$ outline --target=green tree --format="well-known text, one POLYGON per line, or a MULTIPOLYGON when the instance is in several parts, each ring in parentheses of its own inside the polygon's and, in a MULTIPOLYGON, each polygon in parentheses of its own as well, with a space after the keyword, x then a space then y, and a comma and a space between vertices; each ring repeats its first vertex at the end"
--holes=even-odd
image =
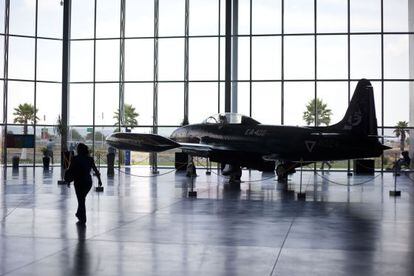
POLYGON ((316 116, 316 125, 315 122, 315 99, 310 100, 306 106, 306 110, 303 114, 303 120, 305 120, 306 124, 309 125, 314 125, 319 126, 323 124, 327 125, 326 126, 330 124, 332 112, 331 109, 327 108, 327 104, 323 103, 321 99, 317 98, 316 101, 316 111, 317 109, 316 116))
POLYGON ((396 136, 400 138, 400 150, 403 151, 404 151, 405 146, 405 142, 406 138, 409 133, 408 126, 408 122, 404 121, 399 121, 396 126, 396 127, 393 132, 396 136))
MULTIPOLYGON (((128 127, 132 129, 134 126, 138 125, 137 117, 139 116, 139 113, 136 112, 134 107, 130 104, 125 104, 124 107, 124 120, 123 125, 125 125, 128 129, 128 127)), ((115 125, 118 125, 119 123, 119 108, 114 114, 113 118, 116 120, 115 125)))
POLYGON ((34 106, 28 103, 23 103, 25 104, 19 104, 17 108, 14 108, 15 113, 14 111, 13 115, 15 116, 14 121, 14 123, 18 123, 24 125, 23 133, 26 134, 28 133, 28 124, 29 122, 33 124, 34 124, 36 120, 40 120, 39 119, 36 115, 38 111, 38 109, 35 110, 34 106))
MULTIPOLYGON (((105 140, 106 137, 99 131, 96 131, 95 134, 95 141, 100 141, 105 140)), ((87 140, 92 140, 92 133, 91 132, 87 133, 87 134, 85 138, 87 140)))
POLYGON ((71 135, 71 139, 75 141, 83 141, 84 139, 82 135, 75 129, 71 129, 70 131, 71 135))

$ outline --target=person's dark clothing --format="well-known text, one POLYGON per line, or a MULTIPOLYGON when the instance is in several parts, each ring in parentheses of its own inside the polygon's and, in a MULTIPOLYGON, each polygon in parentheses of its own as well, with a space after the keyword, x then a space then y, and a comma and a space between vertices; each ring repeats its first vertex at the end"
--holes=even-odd
POLYGON ((100 174, 96 167, 93 158, 88 156, 76 155, 78 156, 73 157, 69 169, 73 175, 75 190, 78 202, 78 208, 76 214, 80 222, 85 223, 86 221, 86 214, 85 201, 86 197, 92 186, 91 168, 92 168, 97 176, 100 174))

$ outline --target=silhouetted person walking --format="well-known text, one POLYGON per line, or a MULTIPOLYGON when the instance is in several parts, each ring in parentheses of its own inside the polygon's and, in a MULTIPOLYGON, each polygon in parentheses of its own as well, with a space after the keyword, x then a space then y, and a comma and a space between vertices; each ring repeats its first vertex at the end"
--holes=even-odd
POLYGON ((98 179, 99 186, 102 186, 101 178, 100 177, 100 173, 96 167, 93 158, 89 156, 89 151, 87 146, 83 143, 79 143, 77 147, 77 155, 72 158, 68 171, 72 175, 74 182, 75 190, 78 202, 78 208, 75 216, 79 219, 79 223, 86 224, 86 216, 85 201, 86 197, 92 186, 91 168, 93 169, 98 179))

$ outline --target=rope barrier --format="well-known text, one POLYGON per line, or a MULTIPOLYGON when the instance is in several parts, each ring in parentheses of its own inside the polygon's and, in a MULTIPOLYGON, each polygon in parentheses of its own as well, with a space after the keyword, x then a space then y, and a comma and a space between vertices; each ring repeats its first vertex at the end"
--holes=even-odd
POLYGON ((365 181, 358 183, 353 184, 345 183, 347 184, 337 182, 329 179, 325 177, 317 172, 315 173, 324 180, 333 184, 343 186, 358 186, 363 185, 375 179, 381 175, 382 174, 377 174, 377 175, 365 181))
POLYGON ((117 169, 120 173, 124 173, 123 174, 132 176, 142 178, 153 178, 166 175, 176 171, 176 169, 171 170, 161 174, 150 175, 144 176, 146 175, 138 175, 130 173, 129 173, 118 168, 117 169))
MULTIPOLYGON (((274 175, 266 178, 263 178, 255 180, 240 181, 242 182, 240 183, 250 183, 259 182, 271 179, 275 177, 274 175)), ((221 175, 220 175, 216 173, 212 170, 211 171, 212 173, 222 178, 227 180, 228 178, 229 180, 229 177, 221 175)), ((197 165, 199 165, 207 169, 208 168, 204 166, 198 162, 198 158, 197 160, 197 165)))

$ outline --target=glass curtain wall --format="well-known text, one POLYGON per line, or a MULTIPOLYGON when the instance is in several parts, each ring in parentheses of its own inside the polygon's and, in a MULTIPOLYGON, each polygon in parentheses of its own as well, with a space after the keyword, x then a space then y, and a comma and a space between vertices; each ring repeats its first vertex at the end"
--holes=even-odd
MULTIPOLYGON (((391 137, 398 133, 397 125, 403 125, 406 133, 411 128, 409 124, 409 84, 414 80, 409 78, 409 38, 413 35, 408 28, 408 0, 369 0, 365 1, 347 0, 278 0, 239 0, 239 55, 238 98, 239 112, 248 114, 264 123, 300 126, 307 125, 324 125, 337 123, 343 116, 359 79, 364 78, 371 80, 374 90, 379 135, 391 137), (323 110, 330 110, 330 117, 317 119, 304 117, 304 112, 310 109, 314 114, 318 114, 318 109, 323 110)), ((383 139, 384 144, 393 147, 375 162, 378 169, 390 168, 395 157, 399 158, 400 148, 408 149, 408 140, 401 141, 401 137, 383 139)), ((348 168, 348 162, 334 162, 334 168, 348 168)))
MULTIPOLYGON (((62 17, 62 8, 60 1, 40 0, 27 1, 17 0, 0 0, 0 7, 0 68, 1 104, 2 142, 5 134, 32 134, 35 138, 35 148, 20 149, 12 148, 7 148, 7 163, 11 163, 11 159, 15 156, 20 157, 20 165, 33 166, 37 163, 42 164, 42 150, 49 143, 53 143, 55 164, 60 163, 60 138, 55 130, 56 121, 60 113, 61 103, 62 17)), ((4 150, 6 149, 2 143, 1 151, 2 161, 4 163, 4 150)))
MULTIPOLYGON (((71 36, 70 101, 69 122, 71 127, 69 143, 85 142, 93 148, 95 156, 103 156, 106 152, 105 137, 119 128, 123 131, 155 133, 166 135, 184 122, 197 123, 211 114, 224 111, 224 65, 225 0, 72 0, 71 36), (125 120, 119 120, 119 110, 126 115, 125 120)), ((238 112, 248 115, 265 124, 302 125, 333 124, 342 118, 359 79, 364 78, 371 80, 374 88, 379 135, 393 136, 397 125, 406 123, 409 130, 409 87, 412 80, 409 75, 409 41, 413 34, 408 29, 408 0, 336 0, 238 0, 238 66, 236 79, 238 112), (315 99, 322 100, 322 107, 331 111, 328 120, 307 121, 303 114, 308 107, 315 112, 315 99)), ((27 131, 36 135, 36 150, 27 150, 25 163, 32 164, 40 160, 40 151, 50 137, 55 139, 57 152, 59 139, 53 129, 61 108, 61 91, 62 7, 59 0, 14 1, 0 0, 1 97, 7 112, 1 113, 3 131, 23 133, 24 126, 15 120, 15 108, 24 103, 32 105, 39 119, 28 123, 27 131), (10 3, 10 16, 6 18, 6 3, 10 3)), ((402 145, 400 138, 384 138, 384 143, 394 148, 377 161, 378 168, 387 168, 402 145)), ((133 153, 131 164, 148 164, 149 155, 133 153)), ((159 165, 171 165, 172 152, 158 155, 159 165)), ((24 154, 19 150, 9 149, 8 157, 24 154)), ((337 168, 347 168, 348 162, 335 162, 337 168)))

